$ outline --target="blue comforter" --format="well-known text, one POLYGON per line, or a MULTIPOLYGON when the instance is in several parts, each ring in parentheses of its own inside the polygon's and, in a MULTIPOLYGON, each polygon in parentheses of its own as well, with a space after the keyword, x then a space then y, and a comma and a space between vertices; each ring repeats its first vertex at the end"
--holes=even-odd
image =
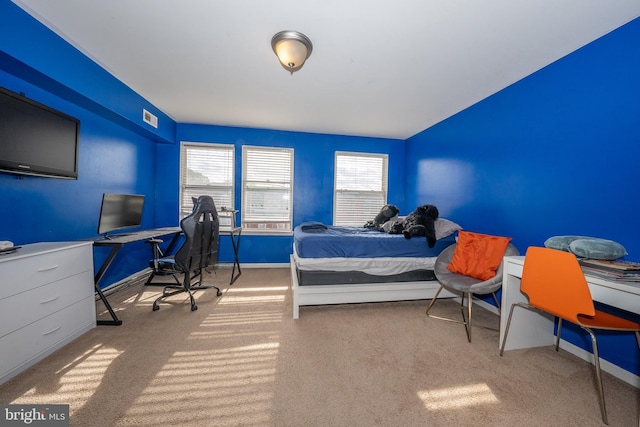
POLYGON ((294 243, 297 256, 304 258, 321 258, 344 257, 365 258, 388 257, 435 257, 444 249, 455 242, 455 234, 438 240, 433 248, 429 248, 425 237, 407 239, 401 234, 393 235, 371 229, 360 227, 334 226, 327 226, 325 231, 304 232, 300 225, 294 228, 294 243))

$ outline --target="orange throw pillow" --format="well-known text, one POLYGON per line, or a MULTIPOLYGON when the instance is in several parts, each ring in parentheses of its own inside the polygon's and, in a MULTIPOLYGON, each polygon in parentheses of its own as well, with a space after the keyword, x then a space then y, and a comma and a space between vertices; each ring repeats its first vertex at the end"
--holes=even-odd
POLYGON ((494 277, 497 269, 501 262, 511 238, 483 234, 464 231, 460 230, 458 233, 458 240, 454 255, 450 263, 447 268, 452 272, 476 278, 484 281, 494 277))

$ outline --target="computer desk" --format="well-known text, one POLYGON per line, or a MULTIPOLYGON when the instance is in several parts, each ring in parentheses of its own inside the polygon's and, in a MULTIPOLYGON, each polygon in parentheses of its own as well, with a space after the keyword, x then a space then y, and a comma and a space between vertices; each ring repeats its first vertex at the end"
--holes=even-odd
MULTIPOLYGON (((532 310, 514 310, 509 333, 509 338, 505 346, 505 350, 554 345, 554 326, 555 320, 553 316, 532 310)), ((640 283, 616 281, 585 275, 593 300, 640 315, 640 283)), ((504 260, 499 345, 502 343, 511 306, 517 302, 528 302, 528 298, 520 289, 520 282, 525 259, 525 256, 506 256, 504 260)))
POLYGON ((116 326, 122 324, 122 320, 119 319, 98 284, 110 266, 120 249, 129 243, 146 240, 167 235, 174 234, 166 250, 167 254, 171 252, 177 242, 182 231, 180 227, 165 227, 128 233, 116 234, 110 235, 106 238, 102 237, 93 240, 95 246, 111 247, 112 249, 96 274, 94 280, 95 289, 111 316, 112 320, 97 320, 97 325, 111 325, 116 326))

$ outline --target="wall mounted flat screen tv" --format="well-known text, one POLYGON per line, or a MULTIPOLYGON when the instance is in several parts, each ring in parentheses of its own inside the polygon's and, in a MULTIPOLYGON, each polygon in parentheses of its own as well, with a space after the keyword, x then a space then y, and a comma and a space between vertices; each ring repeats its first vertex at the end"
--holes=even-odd
POLYGON ((108 233, 117 230, 141 226, 142 215, 144 202, 144 195, 103 193, 98 229, 98 234, 104 234, 107 239, 108 233))
POLYGON ((78 179, 79 120, 73 117, 3 88, 0 88, 0 171, 16 174, 41 176, 71 179, 78 179))

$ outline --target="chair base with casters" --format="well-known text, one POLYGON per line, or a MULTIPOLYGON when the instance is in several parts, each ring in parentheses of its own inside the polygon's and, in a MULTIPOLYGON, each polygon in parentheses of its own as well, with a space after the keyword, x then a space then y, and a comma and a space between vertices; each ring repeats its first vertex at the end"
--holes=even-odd
MULTIPOLYGON (((456 244, 454 244, 445 249, 437 258, 434 267, 434 272, 440 284, 440 287, 428 306, 425 314, 431 318, 463 324, 468 338, 468 342, 472 342, 472 328, 473 324, 472 319, 473 295, 481 295, 492 294, 499 311, 500 309, 500 304, 495 293, 501 286, 502 282, 502 273, 503 263, 501 262, 494 277, 488 280, 484 281, 471 277, 451 272, 447 267, 453 258, 456 244), (461 303, 460 308, 462 316, 462 320, 454 319, 430 314, 430 311, 436 302, 439 295, 443 289, 461 295, 461 303), (467 301, 466 310, 465 309, 465 300, 467 301)), ((511 256, 519 254, 518 250, 511 243, 506 247, 505 256, 511 256)), ((480 327, 495 330, 495 328, 480 327)))
MULTIPOLYGON (((184 284, 167 284, 164 288, 161 296, 156 299, 153 304, 152 310, 156 311, 160 309, 158 304, 167 298, 182 293, 188 293, 191 305, 191 311, 197 310, 197 306, 193 294, 195 291, 207 289, 216 289, 216 294, 219 298, 222 294, 221 290, 217 287, 212 285, 203 285, 202 282, 202 270, 195 275, 193 279, 186 274, 184 284), (195 278, 197 280, 195 284, 187 283, 192 281, 195 278)), ((176 276, 173 277, 177 280, 176 276)))
POLYGON ((640 324, 625 319, 599 310, 595 309, 588 285, 576 257, 570 253, 547 248, 530 247, 526 253, 521 282, 521 291, 529 297, 529 303, 519 302, 511 305, 500 350, 500 356, 503 356, 515 307, 520 307, 528 310, 551 314, 558 319, 557 333, 554 350, 559 351, 563 320, 576 324, 589 334, 591 339, 594 362, 593 362, 600 407, 604 425, 608 423, 597 340, 594 330, 602 330, 635 333, 637 343, 640 349, 640 324))

